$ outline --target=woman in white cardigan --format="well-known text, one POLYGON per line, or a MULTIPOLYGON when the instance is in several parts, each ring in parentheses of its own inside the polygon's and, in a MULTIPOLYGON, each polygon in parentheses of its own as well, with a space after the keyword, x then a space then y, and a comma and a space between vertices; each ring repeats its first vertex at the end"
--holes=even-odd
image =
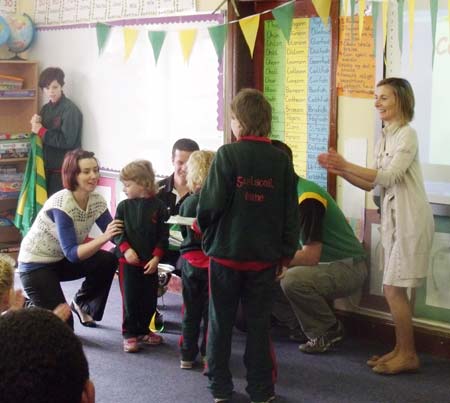
POLYGON ((349 162, 333 150, 318 156, 319 164, 330 172, 340 176, 357 187, 369 191, 378 185, 381 192, 381 238, 383 249, 383 290, 389 306, 395 326, 396 343, 394 349, 385 355, 371 357, 367 363, 376 373, 391 374, 418 370, 420 363, 415 348, 411 308, 407 294, 407 287, 419 287, 426 277, 434 230, 434 224, 432 212, 426 196, 418 153, 418 143, 416 131, 408 125, 414 114, 415 101, 413 91, 409 82, 400 78, 389 78, 378 82, 375 93, 375 106, 384 124, 383 133, 375 148, 375 163, 373 168, 366 168, 349 162))

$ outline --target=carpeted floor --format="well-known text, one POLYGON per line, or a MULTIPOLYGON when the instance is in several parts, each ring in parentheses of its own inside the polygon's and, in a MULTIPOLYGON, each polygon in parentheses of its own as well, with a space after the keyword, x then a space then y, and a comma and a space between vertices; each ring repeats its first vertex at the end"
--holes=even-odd
MULTIPOLYGON (((364 363, 371 354, 384 352, 383 346, 363 340, 347 338, 332 351, 322 355, 306 355, 299 352, 297 344, 288 340, 280 329, 274 329, 274 343, 278 362, 277 403, 310 403, 379 402, 406 403, 421 402, 450 403, 450 361, 439 359, 421 354, 422 368, 419 373, 390 376, 375 375, 364 363)), ((207 379, 199 368, 192 370, 179 370, 178 342, 180 331, 180 315, 181 299, 179 294, 167 293, 164 297, 165 306, 161 308, 165 318, 164 345, 156 347, 149 347, 136 354, 127 354, 122 351, 121 322, 121 302, 117 279, 113 284, 104 319, 96 329, 85 328, 76 321, 75 330, 82 341, 89 361, 91 376, 95 384, 98 403, 172 403, 177 402, 198 403, 213 402, 207 387, 207 379)), ((231 364, 235 386, 234 403, 248 403, 249 399, 245 392, 245 369, 242 362, 245 334, 236 329, 231 364)), ((64 283, 67 300, 71 300, 79 282, 64 283)))

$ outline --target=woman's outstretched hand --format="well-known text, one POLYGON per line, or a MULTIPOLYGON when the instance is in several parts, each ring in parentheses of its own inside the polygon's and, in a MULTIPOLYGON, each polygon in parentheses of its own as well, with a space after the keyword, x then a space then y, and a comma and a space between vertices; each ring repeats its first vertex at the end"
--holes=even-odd
POLYGON ((319 154, 318 158, 318 162, 321 167, 332 173, 337 175, 341 175, 345 170, 347 162, 343 157, 332 148, 326 153, 319 154))

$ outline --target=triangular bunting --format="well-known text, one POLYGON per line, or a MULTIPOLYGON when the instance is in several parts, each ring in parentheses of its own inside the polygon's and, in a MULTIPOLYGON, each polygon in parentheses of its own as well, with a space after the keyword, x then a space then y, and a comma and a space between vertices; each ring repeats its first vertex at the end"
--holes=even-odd
POLYGON ((139 32, 138 30, 130 28, 123 28, 124 39, 125 49, 125 60, 129 60, 128 59, 131 54, 137 39, 139 32))
POLYGON ((293 17, 295 8, 295 2, 291 2, 284 5, 277 7, 272 10, 272 13, 275 19, 287 42, 289 42, 291 33, 293 17))
POLYGON ((96 26, 96 30, 98 47, 99 55, 102 53, 106 43, 108 39, 111 28, 109 25, 102 23, 97 22, 96 26))
POLYGON ((438 0, 430 0, 430 11, 431 15, 432 35, 432 66, 434 66, 435 45, 436 28, 437 24, 437 22, 438 0))
POLYGON ((398 1, 397 5, 398 21, 398 34, 399 46, 400 52, 402 52, 403 46, 403 35, 404 15, 404 0, 396 0, 398 1))
POLYGON ((260 14, 256 14, 239 20, 239 24, 241 28, 243 34, 250 51, 251 56, 253 59, 253 55, 256 38, 259 25, 260 14))
POLYGON ((409 61, 410 65, 412 65, 413 55, 413 40, 414 34, 415 12, 415 0, 408 0, 408 13, 409 35, 409 61))
POLYGON ((359 3, 359 40, 361 40, 362 35, 364 27, 365 13, 365 0, 360 0, 359 3))
POLYGON ((328 20, 330 12, 331 0, 312 0, 312 2, 314 6, 317 13, 321 19, 324 26, 328 26, 328 20))
POLYGON ((188 62, 194 45, 197 33, 197 29, 188 29, 186 30, 182 30, 179 32, 179 36, 180 44, 182 49, 184 61, 188 62))
POLYGON ((373 27, 372 26, 373 32, 373 39, 374 43, 373 52, 374 58, 376 55, 376 50, 377 30, 378 23, 379 7, 379 3, 377 2, 373 2, 372 5, 372 15, 373 23, 372 21, 373 27))
POLYGON ((228 25, 224 24, 223 25, 219 25, 210 27, 208 28, 209 34, 213 43, 216 53, 220 62, 222 59, 223 50, 227 35, 227 26, 228 25))
POLYGON ((350 4, 351 22, 351 35, 352 33, 351 39, 353 43, 354 26, 354 22, 355 8, 355 0, 350 0, 350 4))
POLYGON ((157 64, 162 46, 164 42, 166 36, 166 32, 164 31, 149 31, 148 33, 148 37, 152 47, 155 61, 155 64, 157 64))
POLYGON ((387 33, 388 13, 389 1, 387 0, 383 0, 382 5, 382 15, 383 43, 383 49, 384 49, 386 45, 387 33))

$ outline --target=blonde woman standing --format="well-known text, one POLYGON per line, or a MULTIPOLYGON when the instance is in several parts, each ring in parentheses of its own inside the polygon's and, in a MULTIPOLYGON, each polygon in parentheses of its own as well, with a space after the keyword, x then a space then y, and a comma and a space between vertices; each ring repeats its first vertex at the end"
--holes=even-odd
POLYGON ((393 374, 419 369, 420 363, 415 348, 411 309, 406 289, 420 286, 426 276, 434 229, 433 215, 426 196, 418 153, 418 143, 416 131, 408 125, 413 118, 415 101, 412 88, 407 80, 399 78, 389 78, 378 82, 375 93, 375 106, 384 124, 383 133, 375 148, 375 164, 373 168, 367 168, 350 163, 334 150, 318 156, 319 164, 329 171, 338 175, 359 188, 369 191, 379 185, 381 192, 381 238, 383 249, 383 290, 389 306, 395 326, 396 343, 393 350, 382 356, 373 356, 367 362, 374 372, 382 374, 393 374))

